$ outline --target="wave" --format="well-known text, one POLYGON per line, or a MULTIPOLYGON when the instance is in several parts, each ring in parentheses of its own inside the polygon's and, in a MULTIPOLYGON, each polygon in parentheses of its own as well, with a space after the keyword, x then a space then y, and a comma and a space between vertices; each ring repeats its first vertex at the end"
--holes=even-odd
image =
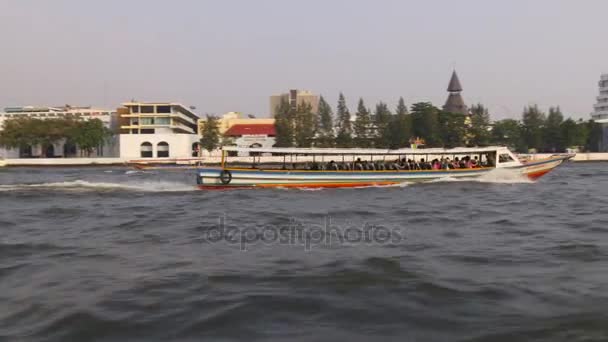
POLYGON ((0 192, 12 191, 37 190, 43 189, 48 190, 81 191, 92 190, 120 190, 146 192, 182 192, 193 191, 197 189, 195 186, 176 182, 135 182, 130 184, 118 183, 92 182, 80 180, 74 181, 26 184, 20 184, 0 185, 0 192))
POLYGON ((471 182, 486 183, 509 184, 533 183, 535 182, 523 174, 519 170, 513 169, 494 169, 478 177, 472 178, 462 178, 448 177, 431 180, 425 183, 459 182, 471 182))

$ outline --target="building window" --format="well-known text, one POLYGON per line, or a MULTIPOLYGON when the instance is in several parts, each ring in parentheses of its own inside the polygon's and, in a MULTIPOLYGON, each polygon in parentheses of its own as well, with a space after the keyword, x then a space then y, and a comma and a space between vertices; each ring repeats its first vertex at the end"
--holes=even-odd
POLYGON ((164 106, 157 106, 156 111, 158 113, 171 113, 171 108, 170 106, 166 106, 162 105, 164 106))
POLYGON ((146 105, 148 106, 141 106, 141 113, 154 113, 154 106, 146 105))
POLYGON ((170 125, 170 118, 156 118, 155 121, 157 125, 170 125))
POLYGON ((152 158, 153 156, 153 146, 152 144, 148 142, 145 142, 141 144, 140 149, 141 158, 152 158))
POLYGON ((160 158, 165 158, 169 157, 169 144, 165 142, 159 142, 157 145, 157 157, 160 158))
POLYGON ((131 106, 133 107, 129 107, 131 108, 131 112, 134 113, 139 113, 139 106, 131 106))
POLYGON ((154 118, 142 118, 140 119, 141 125, 154 125, 154 118))
POLYGON ((155 134, 155 129, 141 129, 140 132, 140 134, 155 134))

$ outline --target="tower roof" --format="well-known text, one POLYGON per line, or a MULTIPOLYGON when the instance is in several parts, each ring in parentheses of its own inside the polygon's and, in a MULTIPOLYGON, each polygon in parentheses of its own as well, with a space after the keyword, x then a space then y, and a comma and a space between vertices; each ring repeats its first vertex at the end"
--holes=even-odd
POLYGON ((455 92, 449 94, 449 96, 443 108, 444 111, 452 113, 467 114, 467 108, 462 97, 459 93, 453 93, 455 92))
POLYGON ((448 88, 447 90, 450 92, 459 92, 463 90, 462 86, 461 85, 457 74, 455 70, 454 70, 449 83, 448 88))

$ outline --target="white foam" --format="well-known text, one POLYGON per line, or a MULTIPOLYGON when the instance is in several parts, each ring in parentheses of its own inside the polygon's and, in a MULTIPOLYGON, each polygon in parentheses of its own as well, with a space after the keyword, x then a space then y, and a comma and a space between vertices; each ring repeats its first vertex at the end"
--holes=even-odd
POLYGON ((473 178, 462 178, 448 177, 431 180, 426 183, 457 182, 472 182, 487 183, 508 184, 531 183, 535 182, 529 178, 525 175, 521 173, 519 169, 495 169, 481 175, 481 176, 473 178))
POLYGON ((5 191, 27 190, 38 189, 76 190, 121 190, 147 192, 178 192, 193 191, 197 189, 195 186, 176 182, 136 182, 128 184, 119 183, 90 182, 82 180, 59 182, 49 183, 25 184, 0 185, 0 192, 5 191))

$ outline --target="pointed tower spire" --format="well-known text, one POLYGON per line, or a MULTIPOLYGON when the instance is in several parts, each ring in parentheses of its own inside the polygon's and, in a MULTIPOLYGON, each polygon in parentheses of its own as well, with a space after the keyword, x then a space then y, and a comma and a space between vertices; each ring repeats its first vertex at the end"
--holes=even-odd
POLYGON ((450 92, 459 92, 463 90, 463 89, 460 83, 456 70, 454 70, 449 83, 447 91, 450 92))
POLYGON ((463 89, 460 83, 459 79, 455 70, 454 70, 447 89, 449 93, 448 99, 442 109, 447 112, 454 113, 467 114, 468 110, 460 93, 463 89))

